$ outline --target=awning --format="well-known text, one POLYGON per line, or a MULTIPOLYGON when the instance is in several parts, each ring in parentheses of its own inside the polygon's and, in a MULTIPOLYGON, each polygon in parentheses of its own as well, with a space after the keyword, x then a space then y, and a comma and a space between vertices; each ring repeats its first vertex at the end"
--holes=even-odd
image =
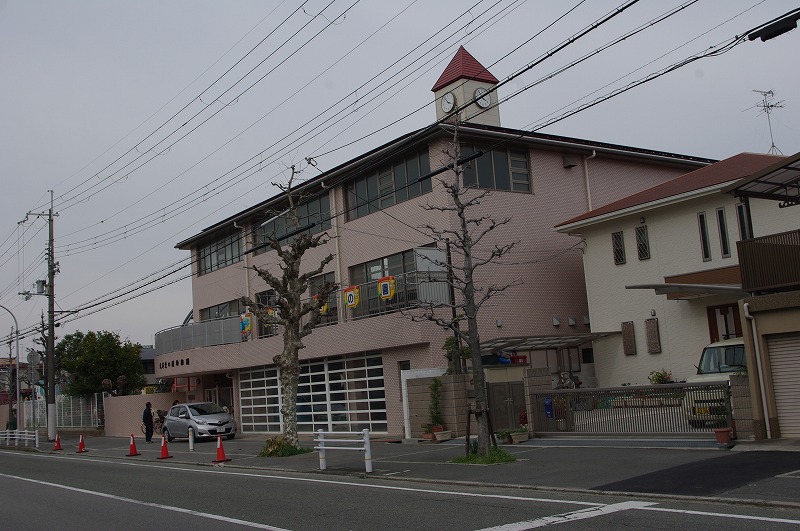
POLYGON ((498 351, 523 351, 554 350, 566 348, 576 347, 582 344, 593 341, 606 334, 593 333, 587 334, 562 335, 546 336, 528 336, 520 337, 498 338, 481 342, 481 354, 488 354, 495 353, 498 351))
POLYGON ((737 197, 749 197, 779 201, 781 207, 800 205, 800 153, 797 153, 744 179, 723 189, 724 193, 731 193, 737 197))
POLYGON ((687 299, 713 295, 734 295, 738 297, 744 297, 750 295, 741 289, 741 286, 723 285, 693 284, 659 283, 661 284, 649 284, 625 285, 625 289, 653 289, 657 295, 666 295, 670 299, 682 300, 687 299))

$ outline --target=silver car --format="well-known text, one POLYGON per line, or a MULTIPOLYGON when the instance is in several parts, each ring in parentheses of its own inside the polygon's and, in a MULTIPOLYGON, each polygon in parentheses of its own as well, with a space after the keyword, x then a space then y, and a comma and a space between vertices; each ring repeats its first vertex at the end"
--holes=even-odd
POLYGON ((236 423, 231 415, 215 403, 207 402, 178 404, 171 407, 164 421, 163 434, 170 442, 177 438, 188 438, 190 428, 192 431, 195 439, 208 438, 215 438, 219 435, 223 435, 228 439, 233 439, 237 431, 236 423))

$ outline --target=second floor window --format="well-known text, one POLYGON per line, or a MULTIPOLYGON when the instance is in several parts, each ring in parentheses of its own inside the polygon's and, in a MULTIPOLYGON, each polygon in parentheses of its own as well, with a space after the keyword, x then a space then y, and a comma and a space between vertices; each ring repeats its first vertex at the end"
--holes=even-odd
MULTIPOLYGON (((327 302, 327 308, 325 312, 320 315, 319 326, 333 324, 337 323, 338 319, 338 292, 334 292, 329 298, 327 302)), ((335 283, 335 274, 331 272, 311 278, 309 283, 310 285, 309 290, 312 297, 317 294, 322 287, 328 282, 335 283)))
MULTIPOLYGON (((530 176, 527 152, 522 150, 506 149, 497 149, 486 152, 480 157, 470 162, 464 169, 463 178, 464 186, 472 186, 483 189, 522 192, 531 192, 530 176)), ((476 151, 473 147, 465 146, 462 151, 462 156, 468 156, 476 151)))
POLYGON ((241 314, 242 310, 239 299, 237 299, 206 308, 200 309, 200 321, 204 321, 229 317, 234 316, 238 316, 241 314))
POLYGON ((698 222, 700 234, 702 257, 703 261, 711 261, 711 253, 707 219, 705 212, 698 212, 698 222))
MULTIPOLYGON (((256 301, 260 308, 264 309, 271 308, 276 312, 277 311, 274 307, 276 302, 276 291, 271 289, 262 292, 256 293, 256 301)), ((278 334, 278 325, 275 323, 265 323, 260 320, 262 319, 258 319, 258 337, 262 338, 274 336, 278 334)))
POLYGON ((753 234, 750 223, 749 209, 747 203, 736 203, 736 209, 740 240, 753 239, 753 234))
POLYGON ((718 208, 716 212, 717 214, 717 218, 720 241, 722 257, 727 258, 731 256, 731 250, 728 236, 727 223, 724 208, 718 208))
POLYGON ((202 275, 232 264, 238 262, 242 259, 240 233, 234 233, 208 244, 199 247, 198 252, 198 274, 202 275))
POLYGON ((296 236, 300 234, 299 230, 310 235, 319 233, 331 228, 331 221, 329 195, 323 194, 317 197, 297 206, 296 213, 300 226, 295 226, 292 217, 288 215, 280 216, 261 226, 257 226, 255 233, 256 240, 255 245, 255 255, 271 250, 268 246, 269 238, 277 238, 283 246, 292 242, 296 236), (292 234, 292 236, 284 238, 287 234, 292 234))
POLYGON ((636 227, 635 231, 638 259, 641 260, 645 260, 651 258, 650 254, 649 239, 646 225, 636 227))
POLYGON ((625 264, 626 262, 625 250, 624 241, 624 236, 623 231, 620 231, 612 233, 612 247, 614 259, 614 263, 617 265, 625 264))

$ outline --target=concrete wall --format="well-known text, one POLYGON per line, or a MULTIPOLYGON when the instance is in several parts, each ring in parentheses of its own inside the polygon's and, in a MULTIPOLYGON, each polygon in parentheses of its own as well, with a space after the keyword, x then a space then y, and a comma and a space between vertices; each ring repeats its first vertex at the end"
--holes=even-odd
POLYGON ((151 402, 154 415, 157 409, 169 410, 175 400, 185 401, 185 395, 181 393, 160 393, 156 394, 134 395, 114 397, 106 397, 104 401, 105 423, 105 436, 123 437, 133 435, 137 438, 144 436, 141 430, 142 416, 146 402, 151 402))

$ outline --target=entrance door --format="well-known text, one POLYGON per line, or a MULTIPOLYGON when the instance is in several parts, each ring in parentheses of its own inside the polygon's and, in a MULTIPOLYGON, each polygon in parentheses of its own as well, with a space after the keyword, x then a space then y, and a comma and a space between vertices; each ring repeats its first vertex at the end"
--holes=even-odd
POLYGON ((492 427, 497 431, 512 430, 519 427, 519 421, 520 413, 525 410, 524 385, 522 381, 507 382, 493 383, 489 384, 488 395, 489 405, 492 422, 492 427))

